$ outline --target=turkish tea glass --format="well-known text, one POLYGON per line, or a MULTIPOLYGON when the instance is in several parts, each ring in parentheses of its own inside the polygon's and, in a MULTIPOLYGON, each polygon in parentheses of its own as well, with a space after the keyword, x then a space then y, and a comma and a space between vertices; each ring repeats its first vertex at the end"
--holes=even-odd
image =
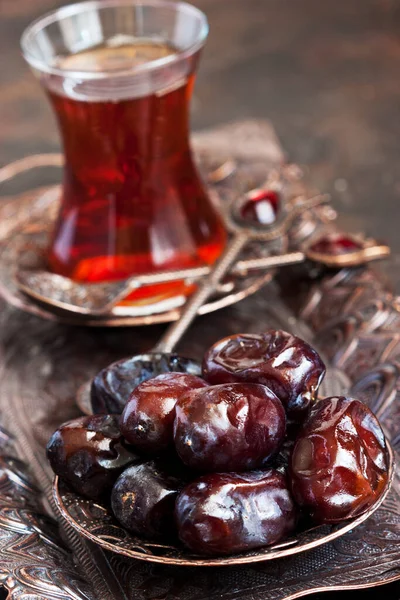
MULTIPOLYGON (((122 279, 135 274, 196 266, 213 263, 224 247, 226 235, 222 219, 210 200, 195 166, 189 143, 189 106, 200 54, 208 34, 207 19, 201 11, 186 3, 149 0, 101 0, 69 5, 48 14, 31 24, 23 34, 21 43, 24 56, 45 90, 56 115, 61 135, 65 158, 61 205, 48 251, 48 265, 52 271, 81 282, 98 282, 122 279)), ((185 291, 182 282, 140 289, 130 298, 140 303, 159 301, 185 291)))

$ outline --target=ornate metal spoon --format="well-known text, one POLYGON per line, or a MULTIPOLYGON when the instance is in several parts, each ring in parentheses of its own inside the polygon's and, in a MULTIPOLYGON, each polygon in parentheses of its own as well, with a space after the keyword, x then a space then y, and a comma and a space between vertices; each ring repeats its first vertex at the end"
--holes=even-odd
MULTIPOLYGON (((192 282, 207 276, 211 273, 211 266, 200 267, 139 275, 117 282, 93 284, 81 284, 65 277, 42 270, 21 270, 16 273, 16 281, 19 289, 32 299, 55 309, 59 309, 84 316, 103 316, 133 291, 145 286, 176 281, 192 282)), ((390 254, 389 247, 374 240, 358 240, 353 236, 348 236, 347 241, 353 241, 353 248, 343 248, 346 252, 337 253, 327 251, 328 242, 319 240, 298 251, 283 254, 237 261, 229 271, 230 275, 244 277, 252 271, 273 269, 291 265, 309 260, 330 267, 337 268, 358 266, 367 262, 384 258, 390 254)), ((335 236, 340 240, 343 236, 332 234, 331 247, 335 242, 335 236)))
MULTIPOLYGON (((70 279, 44 270, 22 270, 17 272, 15 277, 19 289, 25 294, 34 300, 54 308, 85 316, 102 316, 110 312, 113 308, 133 291, 145 286, 178 281, 192 282, 209 275, 212 267, 206 266, 196 267, 196 268, 168 271, 138 275, 125 280, 110 283, 88 284, 81 284, 70 279)), ((302 262, 306 259, 304 253, 299 251, 280 255, 263 257, 238 261, 229 272, 231 275, 244 277, 252 271, 266 270, 302 262)))
MULTIPOLYGON (((118 363, 111 377, 105 372, 105 386, 109 388, 115 382, 120 391, 127 378, 131 388, 137 383, 166 370, 182 370, 181 361, 185 361, 184 370, 192 369, 195 373, 197 368, 196 364, 172 354, 174 348, 196 316, 199 309, 216 289, 224 276, 235 262, 239 254, 250 240, 256 240, 270 242, 286 235, 293 220, 303 212, 319 205, 327 201, 327 196, 318 195, 301 203, 289 211, 283 212, 279 221, 272 225, 256 227, 250 227, 236 221, 230 221, 229 226, 233 233, 232 237, 225 250, 213 267, 210 273, 200 281, 197 290, 188 300, 183 309, 179 320, 172 323, 150 354, 139 355, 118 363)), ((89 396, 89 383, 80 390, 78 402, 84 412, 102 411, 115 412, 120 412, 122 406, 108 404, 106 399, 103 405, 92 406, 89 396)), ((112 404, 113 393, 108 395, 112 404)), ((105 399, 96 399, 101 403, 105 399)))
MULTIPOLYGON (((224 212, 228 227, 241 241, 236 241, 238 250, 228 269, 233 276, 244 276, 253 270, 264 270, 289 265, 309 259, 319 262, 328 266, 352 266, 389 255, 389 248, 376 242, 360 244, 353 242, 353 248, 346 248, 346 252, 332 252, 332 243, 330 248, 319 244, 303 248, 303 252, 294 252, 240 261, 233 265, 243 245, 250 239, 269 241, 284 236, 288 226, 299 214, 313 206, 313 199, 309 205, 302 197, 295 196, 291 199, 296 201, 289 210, 286 201, 279 212, 280 194, 287 189, 292 190, 291 184, 301 179, 301 171, 297 165, 285 164, 281 168, 270 171, 261 188, 249 191, 240 199, 230 204, 224 212)), ((18 288, 29 297, 55 311, 63 310, 72 314, 93 317, 100 317, 110 312, 118 303, 139 287, 176 281, 191 282, 211 274, 211 267, 206 265, 201 267, 140 275, 121 281, 97 284, 82 284, 41 269, 29 270, 17 269, 15 279, 18 288)), ((9 179, 19 172, 31 168, 50 164, 59 166, 62 161, 62 155, 29 157, 0 170, 0 181, 9 179)), ((236 162, 231 160, 224 163, 209 175, 214 182, 226 179, 236 168, 236 162)), ((327 196, 317 196, 316 204, 327 201, 327 196)))

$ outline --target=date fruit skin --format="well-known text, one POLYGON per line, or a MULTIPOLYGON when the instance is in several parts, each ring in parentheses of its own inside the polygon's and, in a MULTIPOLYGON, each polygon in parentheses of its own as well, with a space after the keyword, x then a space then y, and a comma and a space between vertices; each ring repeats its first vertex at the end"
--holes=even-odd
POLYGON ((135 388, 130 397, 122 414, 120 426, 122 434, 128 442, 132 444, 139 450, 145 453, 154 455, 167 448, 173 446, 173 426, 175 415, 175 405, 178 399, 187 391, 208 386, 204 380, 194 375, 173 372, 159 375, 142 383, 135 388))
POLYGON ((175 501, 179 492, 189 480, 188 475, 183 466, 180 467, 177 460, 173 458, 172 460, 154 460, 131 466, 122 473, 114 485, 111 495, 111 504, 114 515, 124 528, 137 535, 156 540, 167 538, 176 537, 176 528, 174 518, 175 501))
POLYGON ((175 408, 174 437, 175 445, 178 455, 187 466, 200 471, 241 471, 255 469, 265 464, 269 458, 278 451, 285 434, 286 417, 282 404, 269 388, 259 384, 235 383, 196 389, 186 393, 178 401, 175 408))
POLYGON ((215 344, 205 353, 203 363, 203 378, 212 385, 216 384, 240 382, 249 382, 262 384, 268 386, 282 402, 288 414, 299 417, 307 413, 311 401, 315 396, 326 370, 323 362, 316 351, 308 344, 299 338, 281 330, 270 330, 260 334, 239 334, 224 338, 215 344))
POLYGON ((180 372, 195 375, 201 375, 201 367, 197 362, 189 358, 182 357, 174 353, 168 354, 154 352, 127 358, 112 363, 100 371, 94 378, 91 385, 91 403, 94 414, 103 414, 108 413, 121 414, 134 388, 144 381, 163 373, 172 372, 180 372))
POLYGON ((47 457, 54 473, 68 483, 76 492, 94 500, 104 499, 120 474, 127 466, 142 459, 136 453, 124 440, 119 429, 119 415, 96 415, 95 416, 81 417, 63 424, 59 429, 54 432, 47 445, 47 457))
POLYGON ((296 441, 291 458, 290 471, 293 496, 298 504, 308 511, 315 521, 321 523, 333 523, 357 516, 366 510, 378 499, 388 481, 388 457, 384 434, 378 421, 368 407, 358 400, 342 397, 331 397, 320 401, 316 404, 296 441))
POLYGON ((176 502, 175 513, 179 537, 184 544, 195 553, 211 555, 224 555, 236 553, 276 543, 292 532, 297 520, 297 511, 288 488, 285 476, 272 469, 264 471, 255 471, 247 473, 217 473, 205 475, 186 486, 180 493, 176 502))

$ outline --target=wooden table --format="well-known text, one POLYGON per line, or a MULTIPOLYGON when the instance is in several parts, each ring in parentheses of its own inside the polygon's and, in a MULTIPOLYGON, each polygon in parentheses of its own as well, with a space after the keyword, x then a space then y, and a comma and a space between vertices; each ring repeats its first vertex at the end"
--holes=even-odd
MULTIPOLYGON (((400 243, 397 204, 400 200, 400 178, 398 174, 400 122, 399 112, 400 98, 399 66, 400 62, 400 4, 394 0, 347 0, 343 2, 322 2, 318 0, 197 0, 196 4, 208 14, 212 32, 204 56, 193 103, 193 127, 201 128, 244 117, 270 118, 291 159, 308 166, 310 179, 319 188, 332 194, 346 226, 353 230, 364 230, 388 241, 395 252, 389 272, 396 285, 400 280, 393 267, 400 262, 400 243)), ((0 0, 0 165, 33 153, 58 151, 59 140, 53 116, 38 85, 21 57, 19 43, 21 32, 31 20, 64 2, 50 0, 0 0)), ((160 327, 139 330, 132 351, 150 347, 161 331, 160 327)), ((392 585, 381 591, 352 593, 351 598, 375 598, 378 593, 400 597, 397 586, 392 585)), ((210 332, 222 320, 226 325, 233 314, 228 308, 223 315, 211 317, 210 332)), ((118 332, 94 335, 112 345, 118 343, 118 332)), ((247 299, 241 308, 241 313, 251 315, 253 299, 247 299)))

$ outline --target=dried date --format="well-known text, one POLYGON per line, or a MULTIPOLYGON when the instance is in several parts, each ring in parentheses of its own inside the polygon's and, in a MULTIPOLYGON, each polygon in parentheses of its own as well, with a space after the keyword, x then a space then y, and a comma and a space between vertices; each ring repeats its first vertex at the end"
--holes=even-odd
POLYGON ((121 431, 126 440, 140 450, 146 453, 155 455, 173 445, 173 426, 175 414, 175 405, 179 398, 186 392, 195 389, 205 387, 209 384, 197 376, 181 373, 165 373, 143 382, 134 389, 126 405, 121 418, 121 431))
POLYGON ((132 533, 156 540, 176 535, 174 516, 175 501, 179 492, 187 482, 189 475, 175 460, 171 459, 162 461, 151 461, 129 467, 120 475, 113 488, 111 496, 111 502, 113 513, 122 526, 132 533))
POLYGON ((297 512, 284 476, 271 469, 266 471, 257 471, 239 474, 233 473, 218 473, 206 475, 187 485, 178 496, 175 511, 179 536, 182 542, 195 553, 211 555, 224 555, 241 552, 278 542, 292 531, 296 525, 297 512))
POLYGON ((285 436, 285 412, 281 403, 271 390, 263 385, 235 383, 202 388, 188 392, 181 397, 175 407, 174 437, 176 450, 184 463, 191 468, 203 471, 237 471, 250 470, 265 465, 269 458, 277 452, 285 436))
POLYGON ((288 414, 295 416, 303 416, 307 411, 311 401, 315 396, 325 373, 325 366, 318 354, 311 346, 299 338, 283 331, 270 330, 261 334, 238 334, 223 339, 216 343, 206 352, 203 362, 203 377, 211 384, 217 384, 239 382, 249 382, 262 384, 268 386, 282 402, 288 414))
POLYGON ((388 476, 388 458, 384 434, 377 419, 366 405, 357 400, 340 397, 333 397, 318 401, 297 439, 292 454, 290 466, 293 494, 297 503, 310 513, 313 519, 318 522, 333 523, 359 515, 371 506, 381 494, 387 482, 388 476))
POLYGON ((76 492, 95 500, 103 499, 109 492, 120 473, 129 465, 141 460, 134 450, 124 440, 119 429, 119 417, 115 415, 94 415, 96 416, 81 417, 63 424, 51 437, 47 446, 47 456, 54 473, 61 477, 74 488, 76 492))
POLYGON ((133 390, 142 382, 161 374, 171 372, 180 372, 195 375, 201 375, 201 367, 192 359, 181 357, 176 354, 148 353, 116 361, 103 369, 96 375, 91 384, 91 402, 93 410, 96 414, 109 413, 121 414, 133 390))

